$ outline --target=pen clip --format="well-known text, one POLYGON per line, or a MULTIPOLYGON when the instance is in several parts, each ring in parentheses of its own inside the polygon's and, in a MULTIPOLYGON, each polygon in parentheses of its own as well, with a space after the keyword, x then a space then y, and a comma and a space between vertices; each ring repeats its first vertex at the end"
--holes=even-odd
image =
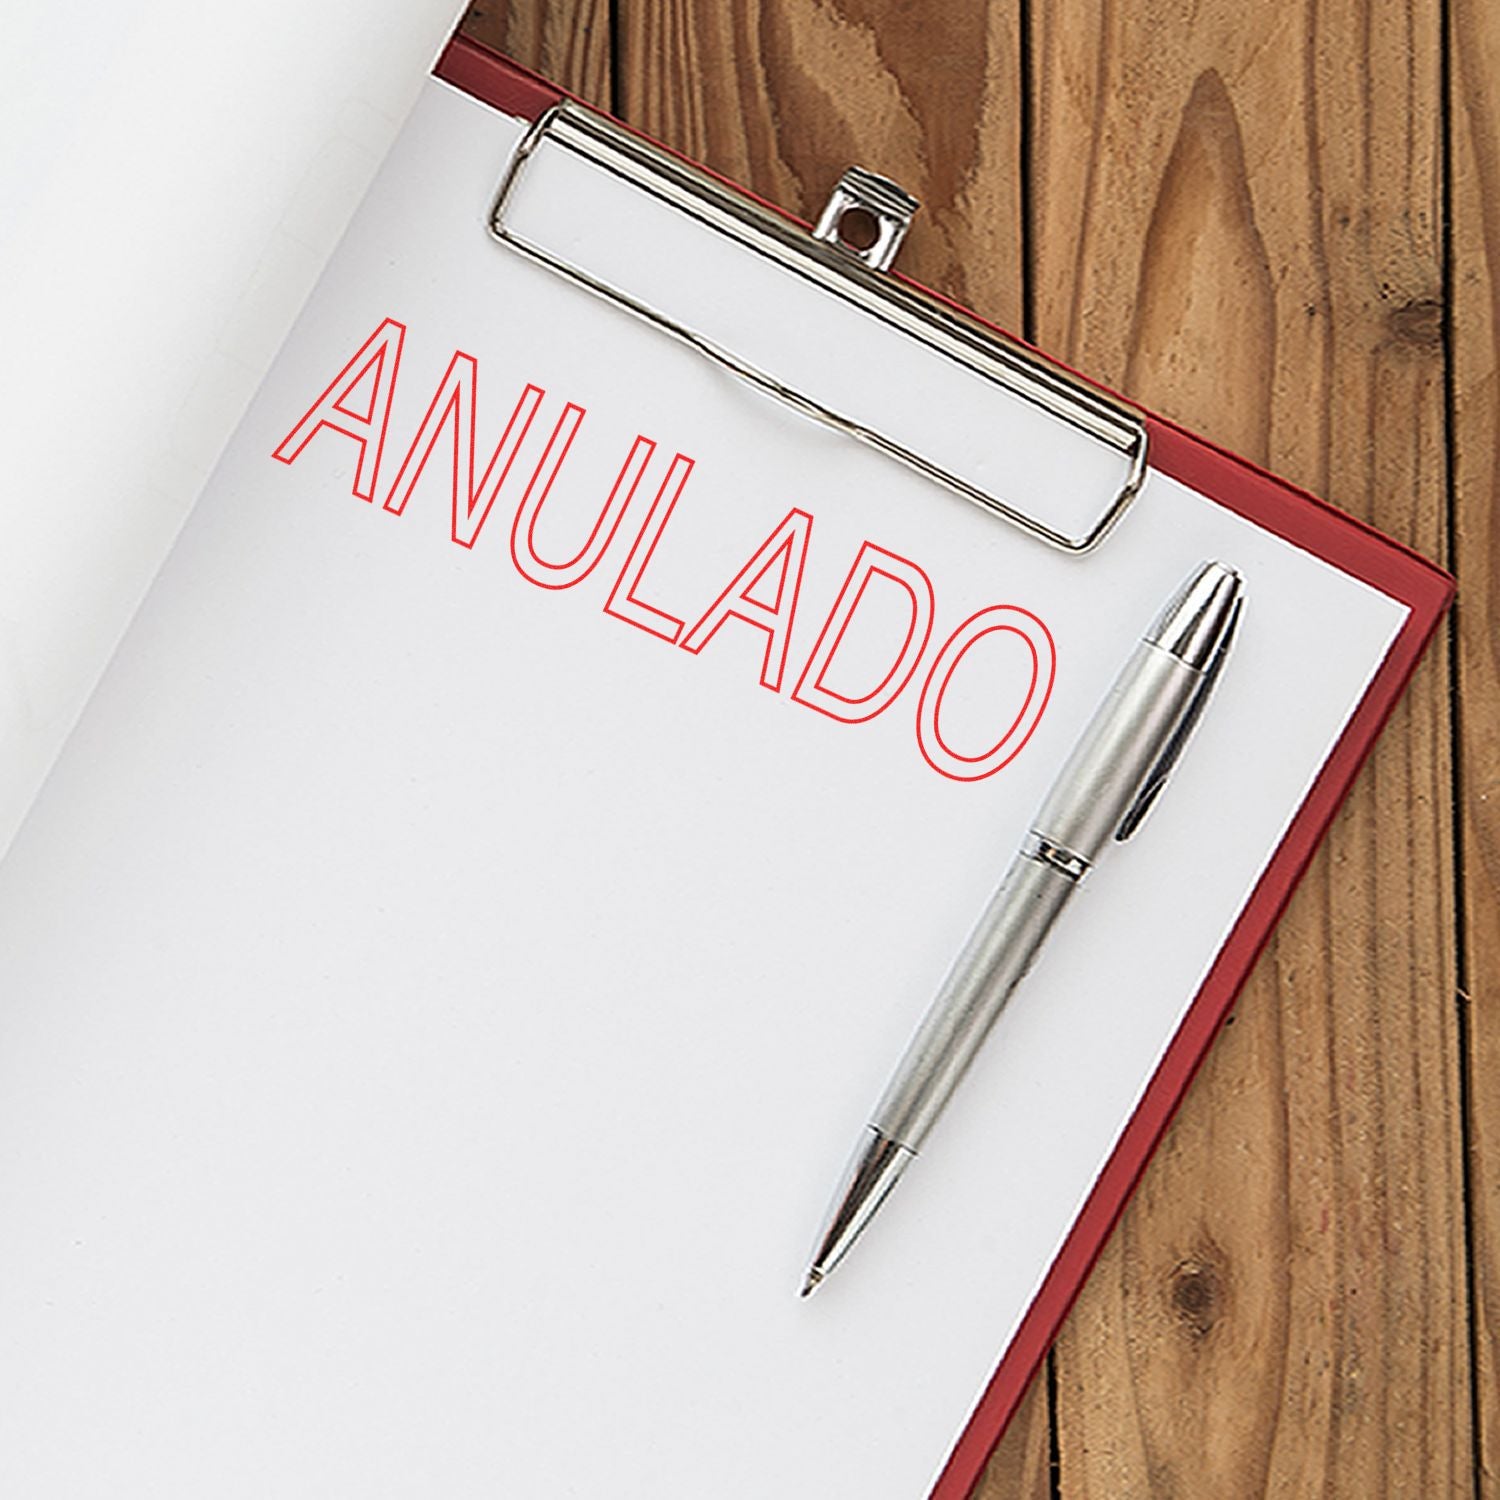
POLYGON ((1114 836, 1117 842, 1126 841, 1136 832, 1164 786, 1191 736, 1220 675, 1238 626, 1243 600, 1236 600, 1218 646, 1181 718, 1156 761, 1147 774, 1135 798, 1124 814, 1114 836))

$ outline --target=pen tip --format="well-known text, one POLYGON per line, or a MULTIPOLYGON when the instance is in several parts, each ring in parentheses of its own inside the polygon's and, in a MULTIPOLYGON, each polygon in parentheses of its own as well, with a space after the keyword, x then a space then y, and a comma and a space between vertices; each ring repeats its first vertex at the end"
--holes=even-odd
POLYGON ((823 1278, 823 1273, 815 1268, 808 1271, 800 1292, 801 1298, 806 1298, 821 1282, 823 1278))

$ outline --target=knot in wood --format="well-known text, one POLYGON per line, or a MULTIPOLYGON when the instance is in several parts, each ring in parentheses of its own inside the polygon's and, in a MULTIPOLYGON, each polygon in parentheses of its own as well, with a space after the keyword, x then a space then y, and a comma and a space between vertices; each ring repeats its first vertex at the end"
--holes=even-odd
POLYGON ((1223 1315, 1227 1301, 1227 1278, 1219 1255, 1191 1255, 1178 1263, 1170 1273, 1168 1287, 1169 1303, 1174 1317, 1193 1339, 1200 1340, 1207 1336, 1223 1315))
POLYGON ((1394 344, 1417 349, 1433 349, 1441 346, 1443 339, 1444 307, 1441 299, 1436 297, 1420 297, 1409 299, 1390 309, 1386 316, 1390 339, 1394 344))

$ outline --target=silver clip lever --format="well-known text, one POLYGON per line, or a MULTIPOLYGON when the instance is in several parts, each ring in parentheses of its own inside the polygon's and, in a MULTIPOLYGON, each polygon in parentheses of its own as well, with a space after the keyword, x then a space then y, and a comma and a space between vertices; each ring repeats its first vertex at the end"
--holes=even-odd
POLYGON ((570 101, 553 107, 535 121, 512 156, 489 214, 490 231, 499 243, 639 317, 806 416, 863 442, 1053 547, 1080 555, 1100 544, 1131 504, 1146 475, 1148 434, 1141 415, 1042 356, 890 271, 917 207, 916 200, 891 181, 858 166, 844 172, 813 233, 593 110, 570 101), (640 192, 643 209, 667 208, 679 223, 751 251, 750 272, 767 260, 792 279, 788 296, 801 297, 808 287, 829 298, 830 319, 857 330, 860 348, 885 347, 893 359, 909 359, 951 398, 922 417, 878 387, 851 389, 838 377, 840 349, 790 335, 768 363, 767 342, 721 311, 737 294, 725 283, 707 300, 685 285, 613 256, 618 231, 583 224, 579 193, 599 193, 601 204, 621 187, 640 192), (1076 433, 1105 450, 1103 455, 1073 448, 1089 472, 1082 505, 1045 504, 1046 483, 1025 456, 997 452, 974 434, 1017 399, 1040 414, 1059 442, 1076 433), (974 420, 956 423, 954 401, 973 402, 974 420), (534 191, 522 189, 540 171, 543 184, 534 191))

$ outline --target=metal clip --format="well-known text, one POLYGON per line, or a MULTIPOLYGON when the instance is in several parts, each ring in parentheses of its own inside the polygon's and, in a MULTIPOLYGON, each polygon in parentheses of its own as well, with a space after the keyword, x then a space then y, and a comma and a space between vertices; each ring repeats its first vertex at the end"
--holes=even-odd
POLYGON ((874 270, 885 271, 891 266, 919 206, 918 201, 892 181, 855 165, 843 173, 812 232, 816 239, 844 250, 874 270))
POLYGON ((897 185, 857 167, 844 174, 813 234, 693 165, 584 106, 565 101, 535 120, 510 160, 489 213, 489 230, 499 243, 675 337, 743 380, 797 410, 890 456, 1047 544, 1073 554, 1087 553, 1103 540, 1139 492, 1147 469, 1147 429, 1139 414, 1032 350, 887 272, 918 204, 897 185), (1124 463, 1112 494, 1101 491, 1099 511, 1079 530, 1061 529, 999 492, 987 464, 982 475, 962 473, 941 455, 889 434, 857 413, 833 408, 812 392, 720 343, 702 328, 581 262, 587 239, 576 234, 554 248, 518 229, 511 210, 521 175, 545 148, 598 169, 614 182, 626 184, 852 307, 916 347, 957 364, 996 390, 1017 398, 1112 450, 1124 463))

